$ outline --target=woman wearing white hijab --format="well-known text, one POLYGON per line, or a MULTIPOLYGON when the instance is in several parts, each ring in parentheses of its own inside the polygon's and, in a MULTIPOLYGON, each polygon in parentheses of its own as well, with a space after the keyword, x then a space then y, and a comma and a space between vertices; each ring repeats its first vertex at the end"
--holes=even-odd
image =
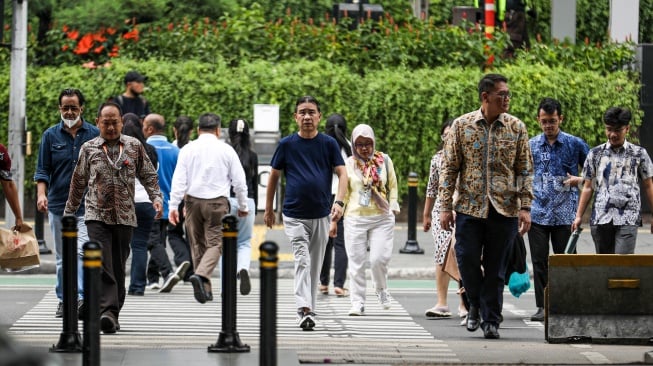
MULTIPOLYGON (((345 201, 344 225, 346 249, 348 257, 348 271, 350 279, 350 293, 352 306, 349 312, 350 316, 359 316, 364 314, 366 284, 365 267, 368 247, 372 278, 379 303, 386 310, 391 307, 391 297, 387 289, 387 279, 388 265, 393 251, 395 216, 399 211, 397 181, 392 161, 387 155, 375 149, 375 136, 371 127, 361 123, 352 130, 353 154, 345 163, 349 179, 345 201)), ((332 222, 331 235, 335 235, 335 226, 332 222)))

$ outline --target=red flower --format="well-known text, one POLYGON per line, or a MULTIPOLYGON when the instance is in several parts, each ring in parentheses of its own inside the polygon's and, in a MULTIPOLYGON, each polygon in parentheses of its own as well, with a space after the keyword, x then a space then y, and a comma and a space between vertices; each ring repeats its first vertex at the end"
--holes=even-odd
POLYGON ((68 32, 69 28, 67 25, 64 25, 62 28, 63 32, 68 32))
POLYGON ((83 54, 87 54, 92 46, 93 44, 93 35, 89 33, 87 33, 81 38, 73 52, 78 55, 83 54))
POLYGON ((66 32, 67 38, 73 40, 77 40, 79 36, 79 32, 76 30, 72 30, 74 31, 66 32))
POLYGON ((114 28, 109 27, 109 28, 106 29, 106 33, 110 35, 113 35, 118 31, 114 28))
POLYGON ((104 49, 104 47, 105 46, 101 45, 97 47, 92 51, 97 54, 103 53, 102 52, 104 49))
POLYGON ((103 31, 102 29, 93 34, 93 40, 101 43, 106 41, 106 37, 103 35, 103 31))
POLYGON ((114 57, 118 57, 119 53, 119 49, 117 45, 114 45, 112 48, 111 52, 108 53, 108 56, 113 58, 114 57))
POLYGON ((62 47, 62 51, 67 51, 69 48, 70 47, 66 44, 65 43, 62 47))
POLYGON ((167 28, 169 32, 170 31, 173 31, 174 27, 174 23, 170 22, 172 23, 169 23, 167 28))
POLYGON ((139 33, 137 28, 135 28, 131 31, 123 34, 123 38, 127 40, 131 40, 138 41, 139 37, 139 33))

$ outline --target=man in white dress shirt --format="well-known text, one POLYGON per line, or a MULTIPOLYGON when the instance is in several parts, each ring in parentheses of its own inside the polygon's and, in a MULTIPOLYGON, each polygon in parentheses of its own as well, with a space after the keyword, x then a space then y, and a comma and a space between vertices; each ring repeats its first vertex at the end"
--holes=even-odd
POLYGON ((179 220, 179 213, 177 209, 183 198, 186 212, 186 230, 190 245, 195 274, 189 278, 193 286, 195 299, 201 304, 213 299, 210 278, 222 252, 222 218, 230 211, 229 202, 230 189, 232 186, 238 201, 238 216, 243 217, 248 215, 248 200, 245 174, 237 154, 233 148, 219 139, 221 123, 220 117, 211 113, 205 113, 199 117, 198 138, 181 149, 172 181, 169 205, 169 222, 175 226, 179 220))

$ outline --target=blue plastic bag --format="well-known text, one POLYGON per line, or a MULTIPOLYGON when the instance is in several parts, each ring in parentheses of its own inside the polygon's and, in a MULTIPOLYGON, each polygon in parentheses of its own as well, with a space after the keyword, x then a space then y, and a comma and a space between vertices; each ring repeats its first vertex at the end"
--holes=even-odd
POLYGON ((524 273, 514 272, 510 274, 508 285, 511 294, 517 298, 522 294, 527 291, 530 287, 530 277, 527 265, 526 264, 526 269, 524 273))

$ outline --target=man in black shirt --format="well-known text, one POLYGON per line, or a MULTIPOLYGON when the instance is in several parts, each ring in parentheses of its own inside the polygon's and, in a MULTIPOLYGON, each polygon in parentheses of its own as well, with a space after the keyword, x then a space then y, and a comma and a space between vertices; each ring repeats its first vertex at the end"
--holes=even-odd
POLYGON ((120 106, 123 114, 129 113, 133 113, 139 116, 142 120, 147 115, 151 113, 149 103, 142 95, 144 88, 144 83, 148 78, 136 71, 130 71, 124 76, 125 89, 124 93, 113 98, 112 101, 120 106))

